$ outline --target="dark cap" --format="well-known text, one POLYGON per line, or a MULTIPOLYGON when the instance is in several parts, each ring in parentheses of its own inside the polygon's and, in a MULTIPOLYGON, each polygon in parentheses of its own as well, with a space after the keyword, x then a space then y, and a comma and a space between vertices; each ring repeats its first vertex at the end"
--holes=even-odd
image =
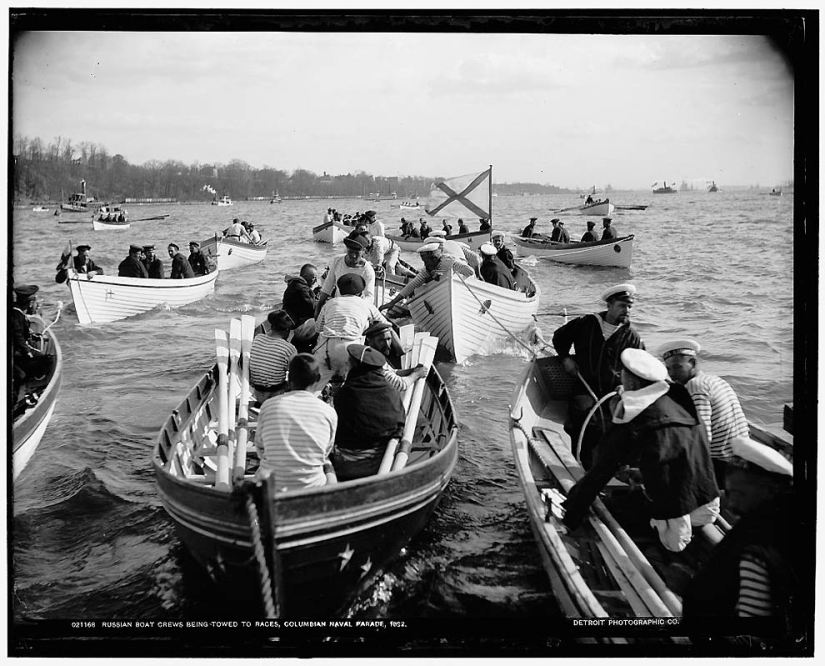
POLYGON ((604 217, 603 220, 603 222, 610 223, 612 220, 612 218, 608 217, 604 217))
POLYGON ((23 284, 19 285, 16 285, 12 288, 18 300, 24 300, 30 298, 36 294, 39 289, 39 285, 30 285, 23 284))
POLYGON ((535 221, 539 218, 535 217, 531 217, 530 219, 531 223, 533 221, 535 221))
POLYGON ((154 251, 155 249, 155 245, 144 245, 143 248, 144 251, 154 251))
POLYGON ((132 252, 141 252, 143 251, 143 247, 139 245, 131 244, 130 245, 129 250, 130 254, 132 252))
POLYGON ((366 286, 364 278, 360 275, 356 273, 348 273, 337 279, 337 287, 341 295, 357 295, 362 293, 366 286))
POLYGON ((199 249, 200 245, 199 242, 195 241, 190 241, 189 244, 190 248, 191 246, 198 247, 199 249))
POLYGON ((376 334, 392 328, 392 326, 390 323, 382 321, 377 321, 367 328, 364 333, 365 337, 369 337, 376 334))
POLYGON ((369 210, 364 213, 365 218, 366 217, 368 217, 372 218, 376 216, 377 212, 373 210, 369 210))
POLYGON ((362 364, 374 368, 380 368, 384 366, 386 362, 386 357, 379 351, 371 347, 360 344, 354 343, 347 346, 347 351, 350 356, 358 361, 362 364))
POLYGON ((564 224, 564 222, 560 220, 556 223, 559 225, 563 226, 564 224))
POLYGON ((560 222, 560 219, 558 218, 553 218, 552 220, 551 218, 551 223, 556 223, 560 222))
POLYGON ((588 227, 592 227, 595 226, 595 222, 591 220, 590 221, 586 221, 588 222, 586 223, 588 227))
POLYGON ((168 248, 174 248, 177 250, 179 250, 179 246, 175 243, 173 242, 168 244, 168 248))
POLYGON ((233 224, 239 222, 239 219, 237 218, 233 218, 233 224))
POLYGON ((87 251, 91 249, 91 245, 78 245, 75 249, 79 252, 87 251))
POLYGON ((280 331, 285 331, 293 329, 295 327, 295 323, 286 311, 283 310, 279 310, 268 313, 267 319, 272 329, 280 331))
POLYGON ((354 249, 366 249, 369 247, 369 243, 364 236, 357 232, 351 232, 349 236, 343 240, 346 247, 354 249))

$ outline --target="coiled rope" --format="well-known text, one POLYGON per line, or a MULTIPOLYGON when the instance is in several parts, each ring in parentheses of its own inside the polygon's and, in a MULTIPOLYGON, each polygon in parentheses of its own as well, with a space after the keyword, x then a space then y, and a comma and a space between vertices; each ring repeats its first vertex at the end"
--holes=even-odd
POLYGON ((266 559, 263 545, 257 508, 250 493, 247 493, 245 498, 246 508, 250 523, 252 534, 253 547, 254 555, 258 565, 258 572, 262 598, 267 618, 278 618, 272 593, 272 581, 266 559))

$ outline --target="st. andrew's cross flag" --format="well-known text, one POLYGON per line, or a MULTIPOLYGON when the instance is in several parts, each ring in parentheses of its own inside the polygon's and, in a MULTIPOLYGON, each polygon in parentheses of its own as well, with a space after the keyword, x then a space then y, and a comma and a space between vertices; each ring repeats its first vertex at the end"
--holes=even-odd
POLYGON ((490 205, 491 183, 491 176, 492 168, 483 172, 465 175, 441 181, 433 184, 432 189, 425 205, 425 210, 429 216, 456 218, 472 216, 488 219, 491 217, 490 205))

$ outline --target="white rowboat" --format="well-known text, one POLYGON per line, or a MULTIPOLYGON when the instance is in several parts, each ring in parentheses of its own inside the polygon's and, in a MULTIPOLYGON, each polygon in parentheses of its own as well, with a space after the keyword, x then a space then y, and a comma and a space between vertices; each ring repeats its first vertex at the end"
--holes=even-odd
POLYGON ((93 217, 92 222, 94 231, 125 229, 130 229, 130 220, 121 221, 110 221, 100 220, 93 217))
POLYGON ((330 221, 317 226, 313 228, 313 240, 316 242, 324 242, 334 244, 340 242, 349 235, 353 229, 337 222, 330 221))
MULTIPOLYGON (((466 234, 456 234, 446 236, 446 240, 452 240, 468 244, 476 251, 482 243, 490 242, 491 231, 479 231, 466 234)), ((429 239, 423 239, 407 236, 391 235, 387 235, 387 238, 395 242, 402 250, 414 252, 427 243, 432 241, 429 239)))
POLYGON ((634 235, 602 241, 568 243, 560 243, 547 240, 528 238, 517 236, 512 237, 520 256, 534 256, 547 259, 566 264, 613 267, 629 267, 632 259, 634 235))
POLYGON ((205 254, 217 258, 218 270, 223 271, 252 265, 263 262, 267 252, 267 241, 263 241, 259 244, 252 244, 222 237, 216 236, 201 242, 201 251, 205 254))
POLYGON ((219 271, 215 270, 208 274, 187 279, 163 279, 122 277, 103 275, 96 275, 89 277, 85 274, 79 274, 73 269, 69 269, 67 281, 80 325, 89 325, 107 323, 145 312, 164 304, 172 308, 183 306, 200 300, 213 293, 215 284, 219 271))

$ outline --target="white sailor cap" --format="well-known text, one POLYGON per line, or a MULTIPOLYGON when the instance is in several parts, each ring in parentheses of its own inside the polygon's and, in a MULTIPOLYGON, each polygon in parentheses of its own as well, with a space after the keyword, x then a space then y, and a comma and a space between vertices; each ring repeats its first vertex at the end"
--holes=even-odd
POLYGON ((446 237, 447 233, 447 232, 442 229, 443 230, 435 230, 430 232, 427 237, 429 238, 434 237, 446 237))
POLYGON ((658 348, 657 353, 665 360, 671 356, 678 355, 697 356, 701 349, 699 343, 691 339, 681 339, 667 342, 663 344, 658 348))
POLYGON ((614 299, 622 300, 631 303, 634 301, 634 297, 637 291, 636 287, 632 284, 624 283, 609 288, 602 293, 600 297, 600 300, 606 301, 614 299))
POLYGON ((430 242, 416 249, 419 254, 436 251, 441 249, 442 245, 436 242, 430 242))
POLYGON ((491 238, 494 238, 499 237, 504 238, 505 236, 504 232, 499 230, 495 230, 491 232, 491 238))
MULTIPOLYGON (((793 476, 793 464, 774 449, 744 436, 737 436, 730 439, 732 451, 735 457, 751 465, 755 465, 765 471, 787 476, 793 476)), ((730 464, 746 468, 750 465, 743 465, 734 458, 730 464)))
POLYGON ((492 244, 488 243, 484 243, 479 247, 480 253, 487 255, 497 255, 497 249, 492 244))
POLYGON ((638 377, 651 381, 665 381, 668 376, 668 372, 665 366, 661 361, 645 350, 633 348, 627 348, 621 354, 621 361, 625 368, 627 370, 638 377))

